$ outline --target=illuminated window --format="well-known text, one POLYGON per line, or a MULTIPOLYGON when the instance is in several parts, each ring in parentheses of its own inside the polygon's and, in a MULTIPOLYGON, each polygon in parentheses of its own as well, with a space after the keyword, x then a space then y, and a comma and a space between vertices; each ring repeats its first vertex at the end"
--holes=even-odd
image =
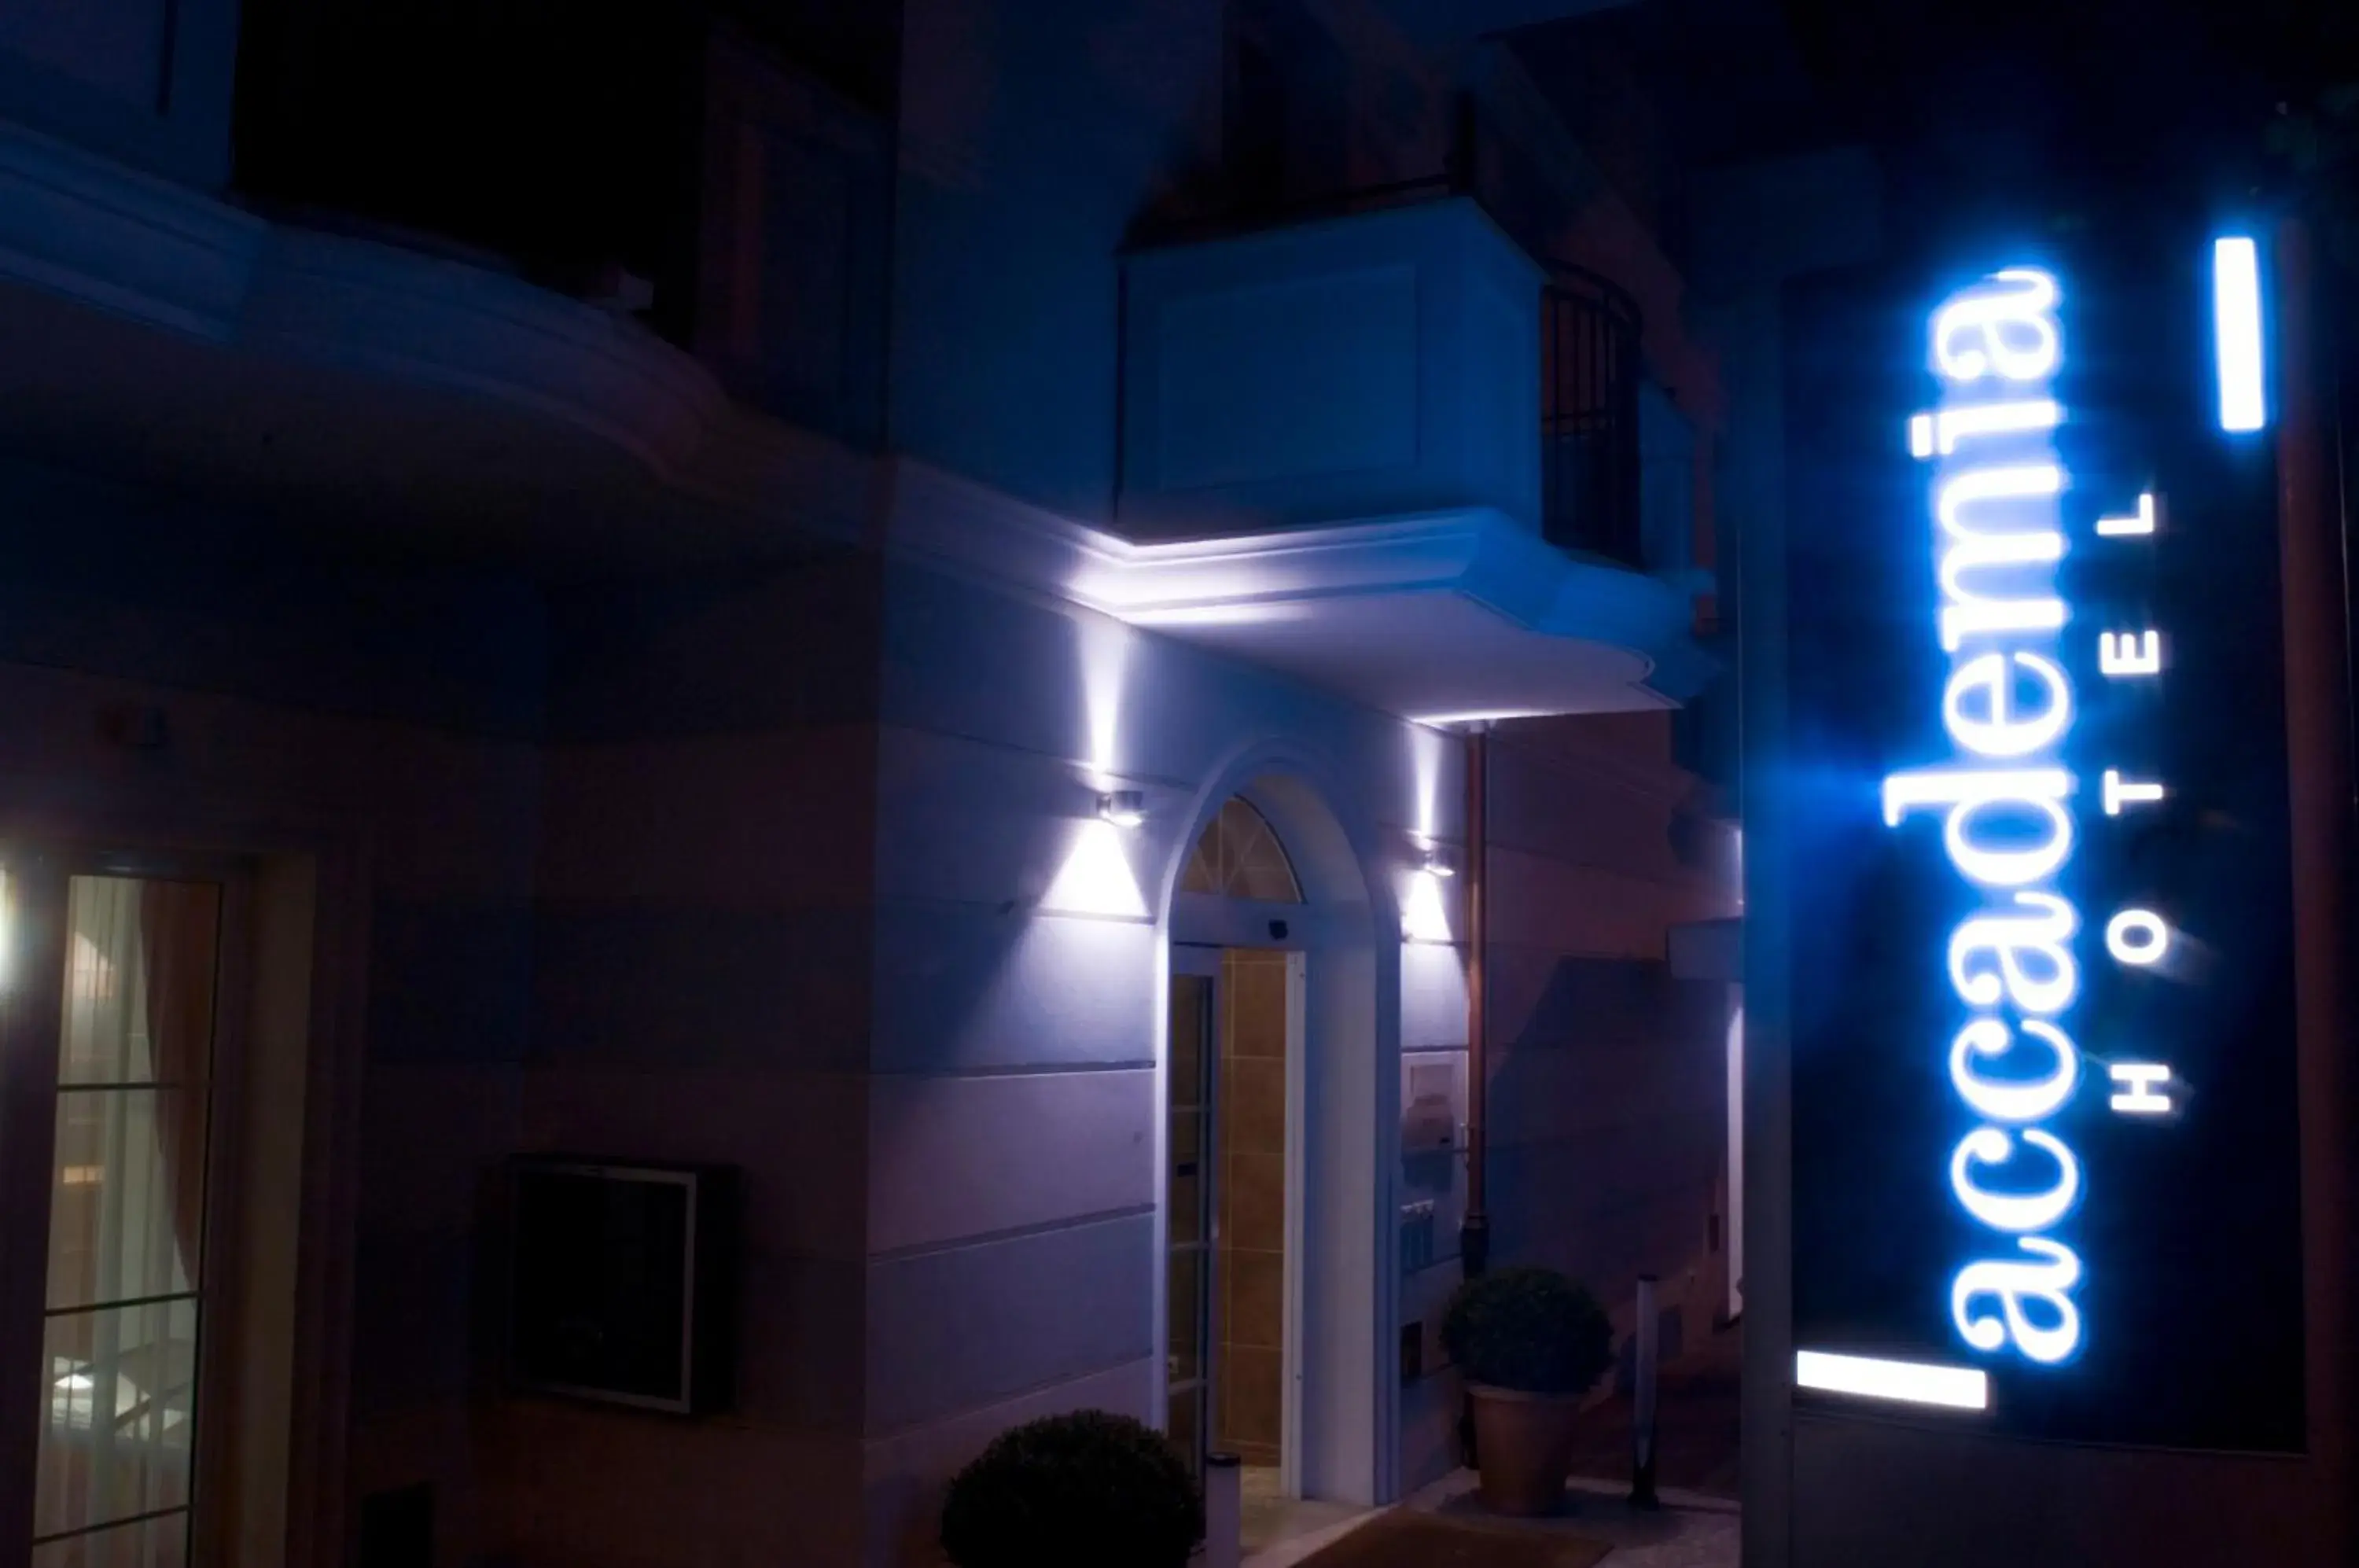
POLYGON ((113 961, 84 933, 75 932, 71 940, 70 968, 70 993, 76 1001, 95 1002, 111 1000, 114 994, 113 961))
POLYGON ((14 1338, 4 1347, 11 1357, 39 1358, 38 1411, 14 1411, 31 1449, 9 1448, 9 1465, 31 1460, 29 1561, 38 1568, 101 1563, 173 1568, 188 1561, 197 1495, 200 1325, 211 1320, 205 1225, 223 888, 213 882, 73 875, 61 888, 64 983, 60 1010, 39 1026, 56 1039, 48 1116, 53 1129, 47 1203, 11 1220, 8 1242, 26 1250, 31 1278, 11 1286, 11 1306, 28 1287, 41 1293, 38 1344, 14 1338))
POLYGON ((1196 844, 1182 876, 1181 891, 1283 903, 1303 903, 1299 886, 1287 854, 1265 817, 1242 797, 1228 800, 1196 844))

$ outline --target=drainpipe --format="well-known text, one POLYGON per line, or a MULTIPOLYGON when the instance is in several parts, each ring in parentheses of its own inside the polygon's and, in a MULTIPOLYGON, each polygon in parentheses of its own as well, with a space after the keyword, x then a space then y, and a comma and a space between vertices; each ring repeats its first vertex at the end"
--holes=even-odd
POLYGON ((1466 1203, 1460 1236, 1462 1277, 1473 1279, 1487 1268, 1489 1239, 1485 1174, 1486 1081, 1486 964, 1488 880, 1487 767, 1490 738, 1488 723, 1476 723, 1469 734, 1466 760, 1466 787, 1468 936, 1466 1203))

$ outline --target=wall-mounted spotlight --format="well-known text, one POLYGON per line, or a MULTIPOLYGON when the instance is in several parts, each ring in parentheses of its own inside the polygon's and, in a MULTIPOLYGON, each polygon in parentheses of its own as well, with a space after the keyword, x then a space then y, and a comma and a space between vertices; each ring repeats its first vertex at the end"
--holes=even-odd
POLYGON ((1455 866, 1443 852, 1438 849, 1429 849, 1424 855, 1420 868, 1426 873, 1436 877, 1447 878, 1455 876, 1455 866))
POLYGON ((1122 828, 1136 828, 1145 821, 1146 811, 1143 791, 1125 789, 1101 794, 1098 800, 1098 815, 1105 821, 1122 828))

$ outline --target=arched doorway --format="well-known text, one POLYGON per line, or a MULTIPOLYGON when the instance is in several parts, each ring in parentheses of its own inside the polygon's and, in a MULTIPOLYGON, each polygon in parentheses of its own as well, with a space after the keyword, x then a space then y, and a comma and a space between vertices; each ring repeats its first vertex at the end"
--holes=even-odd
POLYGON ((1377 1217, 1384 1105, 1397 1102, 1397 996, 1386 1009, 1381 972, 1397 992, 1397 950, 1382 946, 1361 855, 1319 792, 1294 772, 1240 770, 1229 785, 1207 792, 1165 885, 1169 963, 1165 1024, 1162 1318, 1167 1429, 1186 1452, 1236 1451, 1276 1495, 1365 1506, 1390 1495, 1393 1412, 1377 1346, 1390 1343, 1389 1231, 1377 1217))
POLYGON ((1299 880, 1274 827, 1241 794, 1225 800, 1198 837, 1181 869, 1170 962, 1166 1091, 1169 1108, 1167 1281, 1169 1432, 1194 1465, 1209 1451, 1235 1454, 1246 1468, 1246 1491, 1283 1496, 1296 1490, 1294 1374, 1299 1247, 1298 1109, 1304 953, 1286 946, 1303 902, 1299 880))

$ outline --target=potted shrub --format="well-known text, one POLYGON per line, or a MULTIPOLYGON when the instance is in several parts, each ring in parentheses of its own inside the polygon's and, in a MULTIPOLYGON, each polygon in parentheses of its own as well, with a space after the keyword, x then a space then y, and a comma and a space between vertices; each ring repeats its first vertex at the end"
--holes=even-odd
POLYGON ((1604 1312, 1590 1293, 1552 1269, 1510 1267, 1462 1283, 1449 1304, 1441 1329, 1444 1346, 1464 1378, 1473 1404, 1481 1496, 1491 1509, 1514 1516, 1552 1513, 1561 1503, 1580 1402, 1612 1362, 1612 1331, 1604 1312))
POLYGON ((941 1521, 941 1546, 959 1568, 1183 1568, 1205 1531, 1201 1497, 1183 1460, 1160 1433, 1127 1417, 1096 1410, 1039 1419, 1004 1432, 956 1476, 950 1489, 941 1521))

